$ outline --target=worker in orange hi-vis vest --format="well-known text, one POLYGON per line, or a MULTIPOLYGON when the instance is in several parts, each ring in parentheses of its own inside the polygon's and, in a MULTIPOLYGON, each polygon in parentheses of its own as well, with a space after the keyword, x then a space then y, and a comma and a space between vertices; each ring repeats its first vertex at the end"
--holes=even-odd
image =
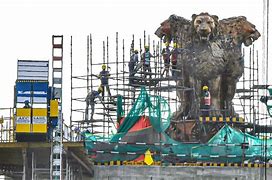
POLYGON ((209 113, 211 105, 211 98, 208 86, 204 85, 206 86, 203 86, 202 91, 203 89, 202 99, 203 97, 202 101, 202 105, 201 110, 202 108, 201 112, 202 110, 202 116, 209 116, 209 113))

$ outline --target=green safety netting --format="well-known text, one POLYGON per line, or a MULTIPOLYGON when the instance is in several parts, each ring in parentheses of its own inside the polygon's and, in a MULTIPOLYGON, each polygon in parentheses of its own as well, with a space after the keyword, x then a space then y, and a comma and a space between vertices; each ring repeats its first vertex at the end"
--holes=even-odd
POLYGON ((264 160, 264 157, 271 158, 272 156, 272 140, 260 139, 256 137, 232 128, 226 124, 225 126, 221 128, 219 132, 209 140, 207 144, 203 145, 196 146, 192 148, 192 157, 202 161, 218 161, 218 157, 223 162, 241 162, 245 160, 264 160))
MULTIPOLYGON (((117 133, 112 137, 111 142, 116 142, 122 138, 128 131, 139 119, 142 115, 146 113, 145 111, 148 109, 148 113, 150 121, 152 125, 157 132, 161 132, 165 131, 168 127, 170 123, 170 116, 171 114, 169 104, 162 98, 158 96, 149 96, 145 88, 141 88, 141 91, 137 99, 132 108, 128 114, 125 118, 123 122, 120 126, 117 133)), ((117 114, 121 114, 123 110, 117 110, 117 114)), ((122 106, 120 106, 120 101, 119 99, 118 108, 122 108, 122 106)))
POLYGON ((123 99, 121 95, 118 95, 117 98, 117 120, 119 124, 121 117, 125 116, 124 115, 124 112, 122 104, 123 99))
MULTIPOLYGON (((133 160, 144 154, 149 149, 153 154, 153 159, 165 162, 186 162, 190 161, 194 162, 198 161, 221 162, 242 162, 246 160, 259 160, 270 159, 272 155, 272 140, 263 140, 232 128, 226 124, 222 129, 205 144, 187 143, 183 143, 176 141, 168 136, 164 131, 168 128, 170 121, 170 108, 167 102, 162 98, 158 96, 150 96, 143 87, 135 103, 119 128, 117 133, 107 139, 87 133, 84 134, 85 140, 85 147, 95 162, 101 162, 133 160), (128 133, 129 130, 139 119, 143 114, 148 114, 152 127, 148 129, 141 130, 133 133, 128 133), (122 143, 124 142, 131 142, 129 143, 122 143)), ((123 110, 121 109, 117 110, 118 115, 123 115, 123 110)), ((121 101, 120 99, 117 104, 118 108, 122 108, 121 101)))

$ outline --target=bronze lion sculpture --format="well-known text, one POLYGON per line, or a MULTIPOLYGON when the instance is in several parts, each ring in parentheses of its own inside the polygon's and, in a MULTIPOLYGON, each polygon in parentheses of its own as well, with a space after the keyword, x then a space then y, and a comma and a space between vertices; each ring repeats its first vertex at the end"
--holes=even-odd
POLYGON ((220 20, 216 15, 211 15, 205 12, 197 15, 193 13, 191 21, 176 15, 171 15, 168 19, 162 22, 160 27, 156 30, 155 34, 165 42, 173 42, 178 44, 179 50, 177 66, 179 70, 178 75, 181 79, 177 80, 177 85, 185 87, 191 90, 178 90, 177 93, 181 103, 178 111, 172 116, 176 120, 186 117, 195 117, 199 116, 201 87, 208 84, 211 96, 213 115, 222 115, 222 112, 228 112, 230 116, 235 114, 232 106, 232 102, 236 89, 236 84, 244 71, 244 61, 242 53, 242 44, 249 46, 260 37, 260 34, 253 24, 247 21, 244 16, 234 17, 220 20))

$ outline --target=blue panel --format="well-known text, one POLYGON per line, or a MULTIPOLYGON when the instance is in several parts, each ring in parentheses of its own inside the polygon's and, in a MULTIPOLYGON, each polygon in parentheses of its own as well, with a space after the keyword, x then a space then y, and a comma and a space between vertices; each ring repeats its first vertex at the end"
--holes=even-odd
POLYGON ((48 84, 48 82, 34 82, 33 85, 33 97, 43 97, 47 98, 48 84))
POLYGON ((34 82, 33 85, 33 91, 42 91, 47 92, 48 90, 48 82, 34 82))
POLYGON ((51 118, 51 123, 52 127, 56 127, 58 124, 58 118, 53 118, 52 120, 51 118))
POLYGON ((31 95, 31 88, 32 90, 31 85, 31 83, 29 82, 17 82, 16 85, 16 91, 17 97, 30 97, 31 95))
POLYGON ((46 99, 48 95, 48 82, 17 82, 16 85, 17 97, 31 97, 36 98, 34 97, 40 98, 44 98, 46 99))
POLYGON ((26 94, 28 93, 17 93, 17 97, 31 97, 31 94, 30 93, 26 94))
POLYGON ((47 98, 47 93, 41 94, 37 92, 34 92, 33 95, 33 97, 42 97, 47 98))
POLYGON ((17 82, 16 84, 16 88, 17 92, 20 91, 31 91, 32 87, 31 89, 31 82, 17 82))
POLYGON ((47 98, 47 94, 33 94, 35 93, 31 94, 33 95, 25 93, 23 94, 17 94, 18 97, 42 97, 47 98))

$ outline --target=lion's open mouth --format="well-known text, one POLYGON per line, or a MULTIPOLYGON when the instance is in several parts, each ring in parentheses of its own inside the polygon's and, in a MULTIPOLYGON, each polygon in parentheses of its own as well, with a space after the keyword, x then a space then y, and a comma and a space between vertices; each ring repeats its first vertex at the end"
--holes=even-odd
POLYGON ((253 40, 249 37, 250 38, 245 39, 244 43, 246 47, 247 46, 250 46, 252 44, 253 40))
POLYGON ((199 37, 201 41, 208 41, 210 36, 210 34, 199 34, 199 37))
POLYGON ((250 34, 250 36, 246 37, 244 41, 244 45, 246 46, 249 46, 256 40, 260 37, 260 33, 257 31, 253 32, 255 33, 250 34))
POLYGON ((200 36, 200 40, 208 40, 208 37, 204 36, 200 36))

